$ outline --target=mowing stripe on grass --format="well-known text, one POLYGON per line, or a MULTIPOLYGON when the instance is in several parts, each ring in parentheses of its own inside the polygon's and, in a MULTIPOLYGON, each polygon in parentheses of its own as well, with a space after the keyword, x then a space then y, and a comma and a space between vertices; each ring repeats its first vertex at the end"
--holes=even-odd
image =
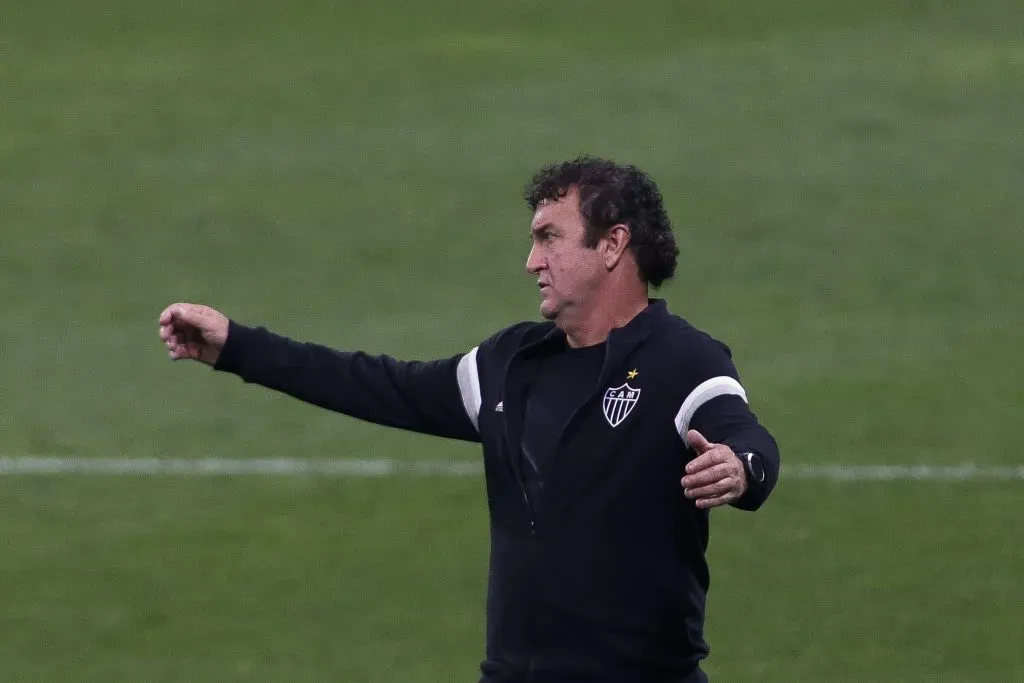
MULTIPOLYGON (((102 458, 21 456, 17 457, 0 457, 0 475, 54 475, 58 474, 120 476, 301 476, 365 478, 409 475, 450 477, 477 476, 483 472, 479 461, 403 461, 384 459, 237 459, 215 458, 191 459, 143 458, 102 458)), ((995 481, 1024 481, 1024 466, 979 466, 968 464, 953 466, 833 465, 797 465, 785 464, 783 478, 843 481, 898 481, 921 480, 951 481, 986 480, 995 481)))

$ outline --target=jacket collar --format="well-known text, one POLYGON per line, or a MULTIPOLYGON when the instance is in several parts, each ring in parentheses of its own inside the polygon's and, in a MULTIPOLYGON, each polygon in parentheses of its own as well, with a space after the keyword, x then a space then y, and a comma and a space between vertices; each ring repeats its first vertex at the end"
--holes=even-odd
POLYGON ((641 341, 665 324, 671 316, 664 299, 649 299, 648 306, 623 327, 614 329, 609 334, 609 344, 620 345, 633 344, 641 341))
MULTIPOLYGON (((631 346, 640 342, 662 326, 671 317, 664 299, 649 299, 649 305, 623 327, 612 329, 607 340, 609 347, 631 346)), ((523 349, 531 351, 538 350, 553 343, 564 343, 566 335, 562 330, 552 323, 546 323, 537 332, 542 335, 526 342, 523 349)))

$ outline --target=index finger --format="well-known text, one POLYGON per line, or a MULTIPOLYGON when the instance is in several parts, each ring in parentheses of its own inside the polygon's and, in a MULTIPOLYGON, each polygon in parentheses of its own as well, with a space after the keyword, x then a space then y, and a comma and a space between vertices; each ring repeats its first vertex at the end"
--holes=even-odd
POLYGON ((685 470, 688 475, 691 475, 702 471, 717 464, 714 451, 708 451, 687 463, 685 470))
POLYGON ((180 304, 176 303, 165 308, 160 314, 159 323, 162 325, 169 325, 172 323, 175 316, 180 310, 180 304))

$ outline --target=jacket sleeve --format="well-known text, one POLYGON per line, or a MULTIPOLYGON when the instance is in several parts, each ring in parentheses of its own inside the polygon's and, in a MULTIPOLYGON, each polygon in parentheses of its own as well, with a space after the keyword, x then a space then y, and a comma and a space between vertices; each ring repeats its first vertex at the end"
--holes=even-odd
POLYGON ((696 345, 688 381, 690 390, 676 416, 676 428, 684 442, 686 433, 690 429, 697 430, 713 443, 725 443, 735 452, 756 452, 762 459, 766 473, 764 482, 748 482, 748 489, 741 498, 731 504, 742 510, 756 510, 765 502, 778 481, 781 459, 777 442, 750 409, 747 395, 726 346, 709 339, 696 345))
POLYGON ((400 361, 388 356, 340 351, 316 344, 294 341, 261 327, 253 328, 230 320, 227 340, 214 369, 239 376, 244 382, 257 384, 283 393, 308 403, 376 424, 443 437, 476 442, 480 440, 477 424, 480 402, 479 376, 475 348, 468 353, 433 361, 400 361))

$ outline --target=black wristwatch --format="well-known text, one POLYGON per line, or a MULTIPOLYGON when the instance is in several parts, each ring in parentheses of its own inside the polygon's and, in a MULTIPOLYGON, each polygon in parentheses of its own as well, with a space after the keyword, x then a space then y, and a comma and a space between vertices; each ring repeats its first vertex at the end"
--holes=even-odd
POLYGON ((765 481, 766 473, 761 456, 755 452, 748 451, 735 453, 742 463, 747 476, 748 484, 757 484, 765 481))

